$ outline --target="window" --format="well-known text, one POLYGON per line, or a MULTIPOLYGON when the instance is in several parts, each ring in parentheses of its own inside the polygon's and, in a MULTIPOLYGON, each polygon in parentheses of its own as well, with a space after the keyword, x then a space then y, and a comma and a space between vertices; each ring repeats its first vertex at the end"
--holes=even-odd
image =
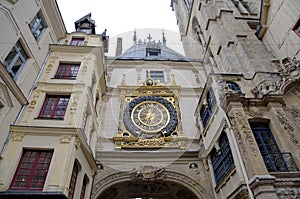
POLYGON ((38 39, 45 28, 45 23, 44 23, 40 12, 38 12, 36 16, 33 18, 29 24, 30 29, 32 33, 36 40, 38 39))
POLYGON ((12 49, 6 58, 5 57, 4 64, 9 74, 15 79, 21 70, 25 63, 28 58, 28 56, 25 51, 20 42, 19 40, 13 47, 12 49))
POLYGON ((10 189, 17 190, 34 190, 41 191, 43 188, 51 160, 53 152, 51 151, 41 151, 29 150, 25 150, 23 153, 20 161, 16 171, 12 182, 10 186, 10 189))
POLYGON ((46 96, 42 109, 40 113, 39 118, 43 118, 58 119, 63 119, 65 114, 66 110, 69 100, 70 96, 46 96))
POLYGON ((298 36, 300 36, 300 18, 297 23, 294 27, 293 29, 298 36))
POLYGON ((146 78, 150 78, 149 77, 154 80, 160 80, 160 82, 164 82, 164 72, 162 71, 146 71, 146 78))
POLYGON ((160 56, 161 52, 161 49, 157 48, 146 48, 146 57, 156 57, 160 56))
POLYGON ((84 38, 72 38, 71 43, 70 45, 75 46, 83 46, 84 44, 84 38))
POLYGON ((224 131, 220 137, 218 144, 219 144, 219 149, 218 151, 214 148, 212 151, 210 156, 211 158, 216 184, 220 184, 219 183, 226 175, 232 168, 234 166, 234 162, 229 143, 228 139, 224 131))
POLYGON ((80 199, 84 199, 85 193, 86 191, 87 181, 88 183, 87 176, 84 176, 83 182, 81 190, 80 199))
POLYGON ((288 165, 287 164, 283 157, 283 155, 280 151, 275 139, 274 138, 270 128, 269 129, 268 124, 261 122, 252 122, 254 123, 250 123, 251 128, 253 132, 258 146, 263 159, 268 171, 271 172, 285 172, 289 171, 288 165))
POLYGON ((191 0, 184 0, 185 2, 185 4, 188 10, 190 10, 191 0))
POLYGON ((79 170, 78 164, 75 161, 72 173, 70 182, 69 186, 68 199, 73 199, 74 194, 76 185, 77 178, 79 170))
POLYGON ((80 64, 74 64, 60 63, 60 64, 54 78, 61 79, 75 79, 77 75, 79 70, 80 64))
POLYGON ((238 84, 234 82, 227 81, 226 84, 226 85, 228 88, 236 93, 242 93, 240 88, 238 84))
POLYGON ((207 105, 203 105, 201 108, 200 113, 200 115, 202 122, 204 128, 206 126, 209 119, 210 118, 213 111, 216 105, 216 100, 212 89, 210 88, 207 95, 206 99, 207 103, 207 105))

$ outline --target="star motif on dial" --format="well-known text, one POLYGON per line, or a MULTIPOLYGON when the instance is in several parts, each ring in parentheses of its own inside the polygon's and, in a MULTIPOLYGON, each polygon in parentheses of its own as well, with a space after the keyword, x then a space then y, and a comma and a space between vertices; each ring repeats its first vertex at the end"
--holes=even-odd
POLYGON ((177 113, 172 103, 161 97, 155 96, 144 96, 133 99, 124 110, 123 119, 126 128, 133 136, 140 137, 148 138, 165 136, 169 136, 175 129, 177 125, 178 121, 177 117, 177 113))

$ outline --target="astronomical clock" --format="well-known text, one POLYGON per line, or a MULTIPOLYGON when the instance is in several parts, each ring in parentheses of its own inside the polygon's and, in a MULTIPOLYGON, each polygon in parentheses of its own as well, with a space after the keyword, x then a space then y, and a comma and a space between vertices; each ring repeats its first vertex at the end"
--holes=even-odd
POLYGON ((114 138, 115 146, 117 149, 128 148, 173 148, 186 149, 186 137, 183 135, 182 130, 179 105, 178 100, 178 94, 179 86, 174 85, 166 87, 157 85, 151 79, 147 79, 142 86, 127 86, 123 85, 119 86, 121 103, 120 108, 120 113, 118 133, 114 138))

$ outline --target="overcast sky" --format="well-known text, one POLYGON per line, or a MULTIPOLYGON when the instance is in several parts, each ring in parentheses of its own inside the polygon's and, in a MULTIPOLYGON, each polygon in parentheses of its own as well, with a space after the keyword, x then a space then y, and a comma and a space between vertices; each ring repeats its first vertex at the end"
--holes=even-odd
POLYGON ((136 29, 138 39, 144 40, 150 32, 154 41, 162 40, 162 30, 164 30, 167 41, 167 45, 171 48, 184 55, 175 15, 170 6, 172 0, 57 0, 66 28, 69 33, 75 31, 74 22, 81 18, 89 13, 92 13, 92 19, 95 20, 96 26, 96 33, 101 34, 107 28, 107 34, 110 38, 109 55, 114 55, 115 49, 115 45, 117 37, 123 37, 123 52, 132 45, 132 39, 134 30, 136 29))
POLYGON ((114 36, 118 34, 136 29, 147 28, 156 28, 170 30, 178 32, 178 28, 176 21, 175 14, 170 6, 171 0, 57 0, 62 15, 68 32, 72 32, 75 30, 74 26, 74 22, 89 13, 92 12, 92 17, 96 22, 96 33, 101 34, 105 28, 107 30, 107 35, 114 36))

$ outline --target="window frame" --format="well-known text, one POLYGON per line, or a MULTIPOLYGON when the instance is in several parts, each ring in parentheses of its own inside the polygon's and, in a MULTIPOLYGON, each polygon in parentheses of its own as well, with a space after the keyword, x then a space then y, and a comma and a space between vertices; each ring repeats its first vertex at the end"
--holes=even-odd
POLYGON ((42 33, 44 32, 47 27, 45 21, 41 12, 40 10, 33 18, 28 25, 32 34, 33 34, 34 38, 38 41, 41 37, 42 33))
POLYGON ((27 190, 42 191, 47 178, 47 175, 49 170, 53 155, 53 150, 33 150, 27 149, 23 151, 23 152, 12 180, 9 189, 12 190, 27 190), (42 183, 41 187, 35 188, 31 188, 31 186, 34 182, 35 177, 44 177, 40 180, 36 181, 36 183, 42 183), (27 185, 25 186, 15 186, 14 184, 18 182, 22 183, 23 181, 24 183, 24 178, 28 173, 28 180, 25 184, 27 185), (27 156, 28 154, 26 153, 36 153, 36 155, 34 156, 27 156), (23 177, 21 181, 17 181, 20 176, 23 177), (42 166, 42 167, 37 166, 40 164, 46 165, 46 167, 42 166), (32 168, 29 169, 29 164, 32 164, 32 168), (46 153, 46 156, 42 156, 42 153, 46 153), (30 161, 30 158, 34 158, 34 161, 30 161), (37 175, 40 174, 42 173, 45 175, 37 175), (25 172, 25 171, 29 171, 30 172, 25 172), (36 171, 40 171, 41 172, 36 172, 36 171))
POLYGON ((210 154, 210 158, 212 163, 213 171, 213 172, 215 179, 216 185, 217 185, 223 180, 224 180, 227 175, 232 169, 235 166, 233 157, 229 141, 227 136, 225 132, 223 132, 220 137, 218 141, 219 150, 217 151, 215 147, 210 154))
POLYGON ((146 79, 151 78, 153 80, 159 80, 161 82, 165 82, 165 75, 163 70, 147 70, 146 73, 146 79), (149 73, 150 71, 150 75, 149 73))
POLYGON ((267 123, 263 122, 250 122, 251 129, 253 133, 258 147, 266 167, 269 172, 289 172, 289 168, 281 152, 272 132, 267 123))
POLYGON ((84 176, 81 188, 80 199, 84 199, 85 197, 87 187, 88 183, 88 178, 85 174, 84 176))
POLYGON ((27 53, 20 40, 18 40, 14 45, 7 56, 6 57, 3 62, 4 66, 5 66, 7 71, 15 81, 16 79, 25 65, 28 59, 30 58, 27 53), (19 66, 15 64, 19 63, 18 62, 19 59, 21 62, 21 64, 19 66), (12 55, 14 57, 8 61, 8 57, 9 59, 12 55), (15 68, 17 66, 17 69, 15 73, 14 68, 14 66, 15 68), (14 54, 16 55, 13 55, 14 54))
POLYGON ((83 37, 72 37, 71 40, 70 45, 73 46, 83 46, 84 44, 84 42, 85 38, 83 37))
POLYGON ((200 115, 203 127, 205 128, 216 106, 216 99, 213 91, 212 88, 210 88, 207 93, 206 97, 207 105, 202 105, 201 109, 200 110, 200 115))
POLYGON ((190 11, 191 5, 191 0, 184 0, 187 10, 190 11))
POLYGON ((68 63, 60 62, 59 65, 55 75, 54 74, 54 79, 76 79, 77 76, 80 69, 80 63, 68 63), (75 73, 77 74, 74 74, 75 73))
POLYGON ((294 27, 293 26, 293 30, 300 38, 300 19, 298 19, 298 20, 294 27))
POLYGON ((241 94, 242 92, 241 88, 240 87, 236 82, 230 81, 226 81, 226 85, 228 88, 236 93, 237 93, 241 94))
POLYGON ((73 199, 76 188, 76 185, 79 172, 79 166, 77 162, 75 162, 73 166, 72 172, 69 185, 68 198, 69 199, 73 199))
POLYGON ((39 114, 38 118, 47 119, 59 119, 63 120, 70 100, 70 95, 46 95, 43 105, 39 114), (65 100, 61 102, 64 103, 67 99, 67 104, 63 104, 60 108, 60 105, 59 107, 60 99, 64 99, 65 100), (64 109, 62 113, 58 114, 56 113, 60 110, 58 109, 64 109), (51 104, 51 99, 56 99, 55 100, 52 100, 52 102, 54 101, 54 103, 51 104), (49 112, 48 113, 48 114, 45 113, 49 112), (50 113, 49 111, 50 109, 50 113))

